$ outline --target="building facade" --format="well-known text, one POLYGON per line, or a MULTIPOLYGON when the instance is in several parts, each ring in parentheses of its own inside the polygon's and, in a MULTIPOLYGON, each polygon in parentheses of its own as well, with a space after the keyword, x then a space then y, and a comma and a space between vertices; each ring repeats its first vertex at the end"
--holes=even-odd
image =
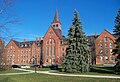
POLYGON ((4 43, 0 37, 0 65, 4 65, 5 64, 5 60, 4 62, 5 59, 4 52, 4 43))
POLYGON ((43 39, 43 65, 59 64, 62 64, 62 60, 63 56, 67 53, 65 51, 67 47, 67 45, 65 45, 66 39, 62 34, 61 25, 61 23, 58 16, 58 11, 56 11, 54 19, 51 26, 50 26, 43 39))
POLYGON ((61 23, 58 16, 58 11, 56 11, 54 19, 51 25, 48 29, 48 30, 45 35, 43 39, 41 40, 36 39, 36 41, 28 41, 24 40, 24 42, 20 42, 13 40, 10 41, 5 48, 5 50, 7 62, 8 65, 14 65, 12 64, 23 65, 40 64, 46 65, 57 64, 62 64, 62 60, 63 56, 67 53, 65 52, 67 45, 64 43, 66 42, 66 38, 62 35, 61 24, 61 23))
POLYGON ((25 65, 36 64, 40 64, 40 60, 41 48, 41 40, 37 40, 39 39, 37 37, 35 41, 26 41, 26 39, 24 39, 24 42, 20 42, 13 40, 12 40, 7 44, 5 48, 6 60, 6 64, 9 65, 17 64, 18 65, 25 65))
POLYGON ((115 62, 115 56, 111 54, 113 54, 112 51, 114 48, 115 50, 115 43, 114 45, 115 41, 115 38, 116 40, 115 36, 114 36, 105 29, 95 40, 95 48, 96 60, 96 64, 114 64, 115 62))
MULTIPOLYGON (((17 42, 19 41, 12 40, 7 44, 5 48, 6 60, 8 65, 16 64, 21 65, 27 65, 38 64, 46 66, 46 65, 57 64, 62 64, 62 59, 65 55, 66 53, 66 49, 68 45, 67 44, 67 40, 62 34, 62 30, 61 25, 62 27, 60 20, 59 21, 58 11, 56 11, 54 18, 54 19, 51 25, 48 29, 43 39, 38 40, 38 38, 37 37, 35 41, 26 41, 26 39, 25 38, 23 42, 17 42)), ((96 35, 88 36, 88 45, 90 49, 90 63, 93 64, 114 64, 115 62, 115 58, 112 54, 112 51, 115 47, 115 37, 110 33, 106 30, 104 30, 100 35, 96 35)))

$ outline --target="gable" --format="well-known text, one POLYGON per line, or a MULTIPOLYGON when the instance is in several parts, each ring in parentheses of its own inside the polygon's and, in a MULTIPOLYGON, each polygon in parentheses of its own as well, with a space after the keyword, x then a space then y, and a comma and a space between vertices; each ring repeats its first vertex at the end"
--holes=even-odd
POLYGON ((15 41, 11 40, 10 41, 6 46, 5 48, 9 48, 11 45, 15 47, 15 48, 19 48, 18 47, 14 42, 15 41))
POLYGON ((43 39, 43 42, 46 38, 47 39, 51 38, 60 40, 56 33, 55 32, 52 26, 50 27, 49 28, 45 35, 43 39))
POLYGON ((101 40, 105 38, 103 37, 106 37, 112 39, 114 41, 116 38, 110 33, 105 29, 97 38, 96 40, 101 40))

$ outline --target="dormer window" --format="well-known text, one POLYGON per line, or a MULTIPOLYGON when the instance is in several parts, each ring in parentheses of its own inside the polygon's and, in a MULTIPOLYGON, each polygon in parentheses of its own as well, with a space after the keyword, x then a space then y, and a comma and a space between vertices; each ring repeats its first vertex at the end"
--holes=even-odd
POLYGON ((22 43, 21 47, 25 46, 23 45, 22 43))
POLYGON ((29 44, 26 45, 29 47, 29 44))
POLYGON ((27 47, 27 44, 25 44, 25 47, 27 47))

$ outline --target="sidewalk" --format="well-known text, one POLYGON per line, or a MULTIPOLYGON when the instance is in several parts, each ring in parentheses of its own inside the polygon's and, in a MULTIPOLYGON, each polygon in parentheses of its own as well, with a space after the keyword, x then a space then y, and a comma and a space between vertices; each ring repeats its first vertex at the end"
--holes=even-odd
POLYGON ((22 72, 20 73, 8 73, 0 74, 0 76, 7 75, 13 75, 24 74, 29 74, 34 72, 22 72))
MULTIPOLYGON (((120 76, 105 76, 93 75, 86 75, 74 74, 65 74, 55 73, 51 73, 48 71, 36 71, 38 73, 46 74, 53 75, 66 76, 75 76, 82 77, 86 77, 99 78, 113 78, 120 79, 120 76)), ((17 70, 21 70, 26 71, 31 73, 35 73, 35 71, 34 70, 30 70, 22 69, 15 69, 17 70)))

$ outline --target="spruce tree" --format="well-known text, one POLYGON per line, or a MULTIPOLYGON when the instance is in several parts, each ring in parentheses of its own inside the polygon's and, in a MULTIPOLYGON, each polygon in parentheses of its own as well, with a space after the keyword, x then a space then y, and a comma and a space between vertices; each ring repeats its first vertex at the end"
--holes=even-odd
POLYGON ((86 38, 84 31, 83 33, 82 28, 79 16, 77 11, 75 9, 74 14, 74 18, 72 24, 72 25, 68 31, 68 48, 66 50, 66 55, 64 59, 63 60, 63 67, 66 72, 85 72, 89 71, 89 53, 90 55, 89 49, 87 45, 87 36, 86 38))
POLYGON ((116 48, 112 51, 115 52, 112 54, 116 55, 114 54, 118 54, 117 59, 116 57, 117 62, 115 66, 115 71, 120 71, 120 10, 119 8, 118 13, 115 20, 115 29, 114 27, 113 31, 115 34, 117 38, 115 44, 116 44, 116 48))

